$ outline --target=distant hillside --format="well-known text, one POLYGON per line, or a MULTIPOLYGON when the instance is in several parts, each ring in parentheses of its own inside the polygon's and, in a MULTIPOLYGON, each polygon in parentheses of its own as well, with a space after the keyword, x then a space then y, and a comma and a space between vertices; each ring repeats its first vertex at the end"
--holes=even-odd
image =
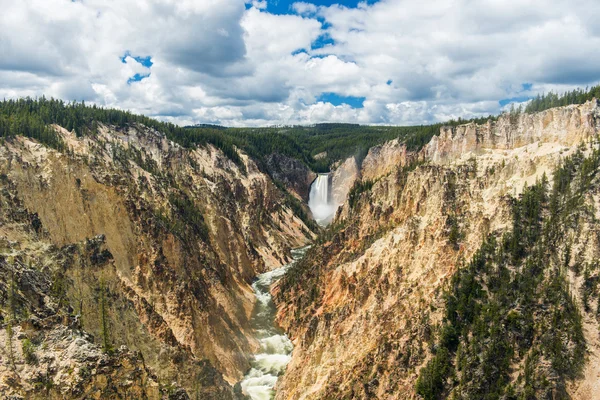
MULTIPOLYGON (((297 159, 316 172, 327 172, 335 162, 353 155, 360 160, 370 148, 396 138, 405 143, 409 150, 419 150, 444 126, 456 126, 469 122, 482 123, 498 117, 492 116, 468 120, 459 119, 436 124, 415 126, 367 126, 345 123, 321 123, 310 126, 271 127, 259 128, 230 128, 218 125, 204 124, 182 127, 126 111, 87 105, 83 102, 66 103, 60 100, 42 98, 36 99, 27 98, 16 100, 5 100, 0 103, 0 138, 21 135, 31 137, 55 149, 61 149, 62 141, 53 129, 47 129, 50 124, 60 125, 80 136, 96 134, 99 123, 122 128, 139 123, 163 133, 172 141, 187 148, 211 144, 220 149, 239 166, 243 168, 243 163, 234 147, 240 148, 256 160, 261 170, 266 171, 266 158, 275 153, 297 159)), ((552 92, 538 96, 525 107, 526 114, 570 104, 581 104, 595 97, 600 97, 600 85, 589 88, 572 90, 561 95, 552 92)))
MULTIPOLYGON (((263 171, 266 157, 274 153, 278 153, 299 160, 316 172, 328 171, 332 163, 352 155, 363 156, 369 148, 395 138, 399 138, 411 149, 419 149, 438 133, 441 126, 448 125, 458 125, 469 121, 460 120, 428 125, 403 127, 381 126, 363 126, 355 124, 342 124, 326 123, 307 126, 256 128, 227 128, 219 125, 201 124, 186 127, 182 127, 126 111, 87 105, 83 102, 66 103, 61 100, 42 98, 36 99, 27 98, 0 102, 0 137, 9 137, 21 135, 33 138, 55 149, 62 149, 63 144, 61 139, 49 125, 56 124, 80 136, 96 135, 99 123, 122 129, 137 123, 164 133, 168 139, 187 148, 211 144, 220 149, 239 166, 244 166, 234 147, 238 147, 256 159, 263 171), (318 154, 325 154, 317 160, 313 157, 318 154)), ((473 120, 480 123, 485 122, 488 118, 473 120)))

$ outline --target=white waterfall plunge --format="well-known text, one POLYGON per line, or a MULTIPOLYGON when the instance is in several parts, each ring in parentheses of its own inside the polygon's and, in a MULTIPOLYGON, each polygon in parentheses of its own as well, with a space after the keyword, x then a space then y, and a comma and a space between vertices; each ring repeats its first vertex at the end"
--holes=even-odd
POLYGON ((330 178, 329 174, 319 174, 313 183, 310 191, 308 204, 311 211, 316 222, 323 226, 330 223, 337 209, 337 205, 333 204, 330 192, 330 178))
POLYGON ((252 285, 257 299, 252 321, 260 346, 260 353, 255 355, 251 365, 251 369, 241 382, 241 387, 244 393, 254 400, 270 400, 275 396, 274 388, 279 376, 283 374, 291 358, 293 345, 289 338, 275 325, 276 308, 272 300, 270 289, 273 283, 279 280, 294 263, 305 254, 308 247, 292 250, 293 262, 275 270, 259 275, 257 281, 252 285))

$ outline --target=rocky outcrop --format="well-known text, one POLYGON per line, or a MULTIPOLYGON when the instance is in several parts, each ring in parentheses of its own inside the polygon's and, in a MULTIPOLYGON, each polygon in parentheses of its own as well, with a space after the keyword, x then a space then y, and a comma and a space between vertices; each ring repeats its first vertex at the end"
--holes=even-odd
MULTIPOLYGON (((83 384, 82 393, 97 393, 89 396, 103 396, 109 380, 126 388, 134 373, 166 390, 187 392, 190 397, 211 398, 234 398, 232 384, 240 379, 249 366, 248 359, 258 345, 251 334, 249 322, 255 299, 249 284, 255 276, 290 261, 290 249, 307 244, 312 234, 286 201, 287 197, 250 158, 241 154, 242 164, 235 164, 215 147, 183 148, 166 139, 161 133, 140 125, 119 129, 101 125, 97 133, 79 138, 57 126, 68 150, 62 154, 21 136, 5 142, 0 148, 0 191, 2 195, 0 234, 1 252, 39 270, 47 283, 33 290, 18 280, 15 284, 21 291, 36 295, 11 322, 14 326, 28 323, 34 317, 77 315, 80 327, 50 328, 42 336, 51 338, 55 331, 74 336, 66 342, 47 339, 38 342, 59 359, 69 361, 70 354, 64 350, 80 336, 94 348, 104 347, 103 338, 108 337, 110 349, 104 349, 110 368, 94 368, 89 364, 91 375, 83 384), (56 303, 49 312, 40 305, 56 303), (113 350, 122 346, 128 348, 111 356, 113 350)), ((39 364, 50 368, 44 379, 61 390, 79 383, 74 373, 71 382, 54 361, 39 364)), ((37 387, 27 377, 14 392, 30 395, 37 387)), ((3 393, 13 393, 11 384, 7 384, 3 393)), ((142 392, 125 392, 140 398, 142 392)))
POLYGON ((0 388, 4 398, 25 399, 81 399, 132 398, 160 399, 168 395, 160 386, 156 378, 145 366, 140 353, 132 352, 123 347, 108 355, 92 342, 92 338, 76 330, 69 329, 59 320, 46 319, 36 324, 35 328, 16 326, 12 331, 13 338, 8 340, 6 328, 0 332, 0 340, 13 345, 14 366, 9 362, 0 366, 0 374, 3 378, 0 388))
POLYGON ((331 184, 332 200, 335 205, 339 207, 346 201, 349 192, 356 180, 360 179, 360 167, 357 162, 356 158, 352 156, 334 166, 331 175, 331 184))
POLYGON ((308 202, 311 184, 316 177, 316 173, 312 172, 305 164, 300 161, 280 154, 274 153, 266 158, 266 163, 269 173, 274 179, 283 183, 288 190, 296 195, 306 203, 308 202))
POLYGON ((426 157, 434 162, 451 161, 461 157, 481 154, 488 150, 506 150, 518 148, 534 143, 553 143, 564 146, 569 146, 584 140, 598 131, 600 120, 600 110, 597 99, 581 105, 574 105, 551 109, 534 114, 504 114, 496 123, 490 122, 484 125, 469 124, 456 127, 448 127, 442 128, 439 136, 435 136, 423 151, 426 157))
POLYGON ((416 156, 407 154, 406 146, 397 139, 385 143, 371 148, 361 163, 353 156, 346 159, 335 164, 332 169, 331 178, 332 200, 335 205, 341 206, 347 201, 349 192, 357 181, 372 181, 388 174, 405 165, 416 156))
POLYGON ((408 162, 406 146, 396 139, 380 145, 373 147, 369 150, 361 165, 361 176, 363 180, 373 180, 385 175, 405 165, 408 162))
MULTIPOLYGON (((389 155, 363 165, 362 176, 368 175, 373 184, 357 194, 354 204, 345 203, 329 231, 296 268, 290 271, 275 290, 279 321, 295 344, 291 363, 279 384, 277 399, 311 399, 334 398, 372 399, 416 398, 415 383, 420 369, 432 355, 437 327, 443 316, 445 287, 463 260, 469 260, 490 232, 500 235, 511 227, 511 199, 546 174, 549 178, 560 159, 588 146, 600 130, 597 101, 578 106, 571 106, 531 115, 506 116, 482 126, 469 125, 443 129, 420 154, 406 155, 398 143, 389 143, 388 149, 397 148, 397 158, 389 155), (420 162, 404 163, 407 156, 420 162)), ((592 227, 585 232, 573 235, 577 248, 594 249, 578 252, 579 261, 593 261, 599 246, 588 241, 596 237, 592 227)), ((587 399, 594 384, 586 378, 583 382, 575 380, 569 390, 576 398, 587 399), (575 393, 589 393, 579 397, 575 393)), ((597 209, 598 193, 590 193, 589 207, 597 209)), ((586 368, 585 376, 593 376, 598 366, 591 362, 586 368)), ((590 317, 588 332, 597 332, 597 322, 590 317)), ((387 151, 385 145, 371 152, 373 156, 387 151)), ((588 343, 597 343, 597 338, 587 333, 588 343)), ((582 285, 573 281, 573 291, 579 291, 582 285)))

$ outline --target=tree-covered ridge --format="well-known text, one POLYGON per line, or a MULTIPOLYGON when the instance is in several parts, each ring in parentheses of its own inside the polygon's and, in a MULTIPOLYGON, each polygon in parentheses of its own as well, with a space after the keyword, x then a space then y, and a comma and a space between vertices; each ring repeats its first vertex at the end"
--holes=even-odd
POLYGON ((600 98, 600 85, 597 85, 590 88, 583 89, 579 88, 572 91, 568 91, 562 94, 551 92, 540 95, 530 101, 525 108, 525 112, 530 113, 542 111, 552 108, 574 104, 582 104, 595 98, 600 98))
POLYGON ((391 140, 397 139, 406 144, 409 150, 418 150, 428 143, 434 135, 438 134, 442 126, 455 126, 469 122, 484 123, 496 117, 489 117, 467 120, 460 119, 431 125, 409 126, 366 126, 355 124, 339 124, 335 123, 319 124, 312 126, 299 126, 268 128, 231 128, 224 131, 234 142, 260 160, 275 151, 303 161, 315 172, 328 172, 333 163, 354 155, 360 161, 367 153, 370 148, 391 140))
MULTIPOLYGON (((57 124, 82 136, 96 133, 99 123, 122 128, 137 123, 154 129, 165 134, 167 138, 185 147, 210 144, 220 149, 233 161, 241 166, 243 162, 234 147, 242 149, 256 160, 262 168, 265 158, 275 152, 300 160, 316 172, 327 172, 335 162, 353 155, 360 160, 365 156, 369 148, 397 138, 411 150, 419 150, 444 126, 455 126, 469 122, 481 124, 497 118, 492 116, 467 120, 459 119, 436 124, 415 126, 364 126, 356 124, 324 123, 311 126, 300 126, 257 128, 230 128, 206 124, 183 127, 126 111, 87 105, 83 102, 66 103, 60 100, 42 98, 36 99, 27 98, 0 102, 0 139, 20 135, 31 137, 53 148, 63 149, 61 137, 48 125, 57 124)), ((551 92, 533 99, 525 108, 525 112, 531 113, 569 104, 581 104, 593 98, 600 98, 600 85, 585 90, 579 89, 559 95, 551 92)))
POLYGON ((241 159, 230 141, 215 128, 199 128, 187 129, 171 123, 161 122, 151 118, 126 111, 87 105, 83 102, 66 103, 61 100, 41 98, 36 99, 26 98, 15 100, 5 100, 0 103, 0 137, 5 138, 21 135, 33 138, 56 149, 62 149, 64 145, 60 137, 49 125, 56 124, 75 132, 78 137, 97 133, 98 123, 124 128, 135 123, 141 124, 165 134, 167 138, 185 147, 191 147, 198 145, 212 144, 223 151, 231 160, 241 165, 241 159))
MULTIPOLYGON (((355 124, 317 124, 313 126, 274 127, 266 128, 228 128, 212 125, 199 125, 188 127, 182 127, 126 111, 87 105, 83 102, 66 103, 59 100, 42 97, 37 99, 26 98, 15 100, 5 100, 0 103, 0 138, 6 138, 21 135, 33 138, 51 147, 62 150, 64 145, 60 136, 48 125, 57 124, 79 136, 94 135, 97 131, 99 123, 125 129, 132 124, 141 124, 165 134, 167 138, 185 147, 210 144, 220 149, 233 161, 242 166, 242 161, 235 149, 236 146, 249 154, 262 166, 266 157, 275 152, 300 160, 316 172, 326 172, 334 162, 353 155, 361 159, 367 152, 369 148, 399 137, 411 150, 418 150, 437 134, 442 126, 449 125, 455 126, 469 121, 460 119, 438 124, 404 127, 382 126, 363 126, 355 124), (314 158, 319 154, 325 154, 321 158, 314 158)), ((490 117, 471 120, 472 122, 483 123, 494 117, 490 117)))
POLYGON ((446 294, 445 314, 437 342, 433 347, 434 356, 421 371, 416 386, 417 393, 427 400, 450 397, 458 399, 502 399, 567 398, 566 381, 577 376, 583 368, 586 348, 582 327, 582 317, 570 287, 569 272, 577 274, 584 270, 584 303, 597 294, 598 266, 583 264, 579 256, 572 254, 573 238, 581 234, 582 224, 595 222, 594 211, 584 200, 599 189, 600 149, 596 149, 586 158, 581 151, 565 159, 554 175, 554 183, 549 190, 546 176, 512 202, 512 230, 501 237, 492 233, 469 262, 456 273, 446 294))

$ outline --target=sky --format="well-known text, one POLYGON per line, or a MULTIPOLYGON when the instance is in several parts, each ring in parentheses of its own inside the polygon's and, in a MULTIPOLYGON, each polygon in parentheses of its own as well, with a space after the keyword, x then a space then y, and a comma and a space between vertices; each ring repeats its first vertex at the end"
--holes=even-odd
POLYGON ((0 0, 0 97, 6 98, 46 96, 124 109, 183 125, 206 123, 233 126, 261 126, 345 122, 365 124, 410 125, 497 114, 514 103, 524 102, 541 92, 568 90, 600 83, 600 0, 318 0, 302 2, 275 0, 0 0))

